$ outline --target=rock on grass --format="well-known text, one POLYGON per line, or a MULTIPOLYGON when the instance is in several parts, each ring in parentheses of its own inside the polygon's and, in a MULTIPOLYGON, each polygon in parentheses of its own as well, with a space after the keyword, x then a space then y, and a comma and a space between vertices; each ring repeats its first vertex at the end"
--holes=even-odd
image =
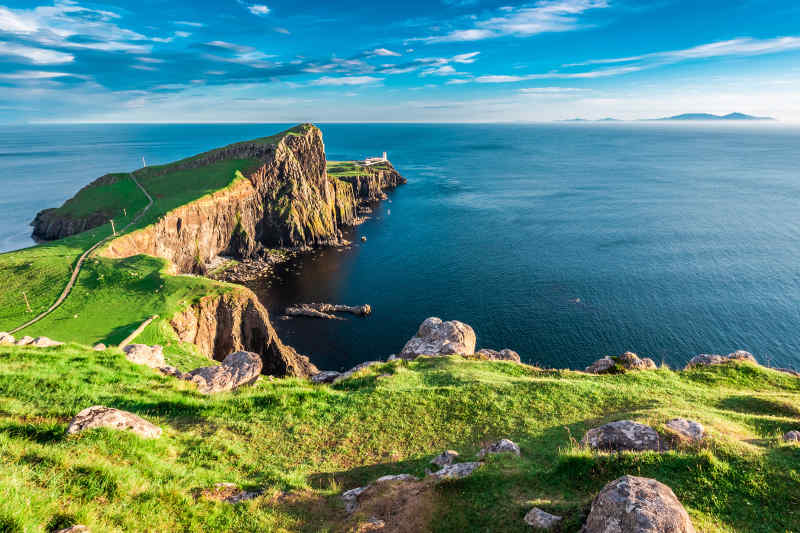
POLYGON ((160 428, 132 413, 116 409, 97 405, 83 410, 74 417, 67 429, 67 434, 75 434, 90 429, 103 427, 118 430, 128 430, 144 438, 159 438, 162 432, 160 428))

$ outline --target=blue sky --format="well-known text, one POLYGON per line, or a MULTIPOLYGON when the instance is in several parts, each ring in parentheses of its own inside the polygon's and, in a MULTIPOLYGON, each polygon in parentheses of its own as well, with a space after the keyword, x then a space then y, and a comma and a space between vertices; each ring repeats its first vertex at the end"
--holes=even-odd
POLYGON ((0 0, 0 122, 153 122, 446 121, 548 121, 575 117, 636 119, 688 112, 745 112, 800 123, 800 4, 793 0, 727 0, 723 1, 547 0, 528 2, 469 0, 434 0, 381 3, 358 0, 317 1, 255 0, 175 0, 103 1, 63 0, 40 2, 0 0))

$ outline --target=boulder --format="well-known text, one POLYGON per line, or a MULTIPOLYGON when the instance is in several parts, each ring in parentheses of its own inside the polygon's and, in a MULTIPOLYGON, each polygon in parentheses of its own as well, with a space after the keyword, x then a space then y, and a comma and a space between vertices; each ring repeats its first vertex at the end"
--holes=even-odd
POLYGON ((550 529, 556 526, 562 519, 562 517, 550 514, 538 508, 534 507, 525 515, 524 519, 525 523, 533 527, 541 529, 550 529))
POLYGON ((128 430, 144 438, 158 438, 162 432, 160 428, 132 413, 103 406, 93 406, 79 412, 72 420, 67 429, 67 434, 73 434, 90 429, 103 427, 111 429, 128 430))
POLYGON ((649 533, 694 533, 695 530, 687 513, 670 488, 656 480, 626 475, 607 484, 593 501, 589 515, 580 533, 603 533, 622 532, 649 533))
POLYGON ((166 365, 163 353, 163 348, 159 345, 150 346, 143 344, 130 344, 121 348, 126 355, 127 360, 133 363, 147 366, 154 369, 157 369, 166 365))
POLYGON ((477 454, 480 459, 488 454, 510 453, 520 456, 520 449, 518 445, 512 441, 504 438, 484 448, 477 454))
POLYGON ((16 339, 15 345, 22 346, 29 345, 34 340, 33 337, 27 336, 23 336, 23 337, 17 340, 16 339))
POLYGON ((379 478, 374 483, 381 483, 397 481, 418 481, 418 478, 412 475, 408 474, 398 474, 394 475, 386 475, 379 478))
POLYGON ((681 437, 691 442, 698 442, 703 440, 705 432, 703 425, 698 422, 682 418, 676 418, 668 421, 665 425, 668 429, 679 435, 681 437))
POLYGON ((687 369, 703 366, 707 366, 726 363, 734 361, 745 361, 757 364, 755 357, 749 352, 742 350, 738 350, 725 356, 716 354, 701 354, 693 357, 685 367, 687 369))
POLYGON ((481 462, 466 462, 462 463, 457 463, 446 466, 435 472, 429 474, 429 476, 438 480, 449 479, 458 479, 466 477, 472 474, 477 469, 484 464, 481 462))
POLYGON ((433 458, 430 462, 435 465, 441 467, 447 466, 453 464, 453 462, 459 455, 458 451, 451 450, 447 450, 433 458))
POLYGON ((48 337, 41 336, 33 339, 30 343, 31 346, 42 347, 50 347, 62 345, 65 343, 59 342, 48 338, 48 337))
POLYGON ((654 429, 649 426, 629 420, 622 420, 609 423, 587 431, 580 443, 597 450, 612 451, 660 451, 662 447, 660 436, 654 429))
POLYGON ((157 370, 163 374, 169 376, 174 377, 180 379, 184 379, 184 374, 177 368, 173 366, 167 365, 166 366, 160 367, 157 370))
POLYGON ((352 513, 357 508, 358 504, 358 497, 370 487, 368 486, 364 486, 348 490, 342 494, 341 498, 345 505, 345 509, 347 513, 352 513))
POLYGON ((330 383, 334 382, 338 377, 342 375, 340 372, 334 371, 322 371, 310 377, 310 381, 315 384, 330 383))
POLYGON ((787 442, 800 442, 800 431, 794 430, 792 430, 783 435, 782 439, 787 442))
POLYGON ((263 364, 260 356, 254 352, 238 351, 227 356, 220 365, 197 368, 183 375, 183 379, 196 383, 198 387, 198 391, 203 394, 209 394, 233 390, 241 386, 254 383, 260 376, 263 364))
POLYGON ((617 373, 621 371, 634 370, 652 370, 657 368, 655 362, 649 358, 639 358, 634 352, 626 352, 619 356, 606 356, 596 361, 585 369, 586 373, 600 374, 617 373))
POLYGON ((90 533, 88 526, 77 524, 79 525, 75 525, 62 529, 58 530, 54 533, 90 533))
POLYGON ((412 359, 420 355, 449 355, 453 354, 470 355, 474 353, 476 338, 474 331, 470 326, 458 321, 449 321, 443 322, 439 317, 429 317, 421 324, 416 335, 407 342, 399 355, 400 358, 412 359))
POLYGON ((498 351, 484 348, 477 351, 476 354, 481 356, 489 360, 495 360, 510 361, 520 363, 521 359, 518 353, 510 349, 505 349, 498 351))
POLYGON ((103 343, 98 343, 93 346, 93 350, 98 351, 103 351, 107 349, 107 346, 103 343))
POLYGON ((10 334, 6 332, 0 332, 0 344, 15 344, 15 338, 10 334))

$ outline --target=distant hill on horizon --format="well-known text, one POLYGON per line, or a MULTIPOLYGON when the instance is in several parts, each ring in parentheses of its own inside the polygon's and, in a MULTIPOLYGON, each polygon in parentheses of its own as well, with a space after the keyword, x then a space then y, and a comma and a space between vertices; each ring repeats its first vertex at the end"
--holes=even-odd
MULTIPOLYGON (((737 112, 733 112, 726 115, 718 115, 707 113, 688 113, 666 117, 650 119, 639 119, 634 121, 777 121, 772 117, 763 117, 753 116, 737 112)), ((563 120, 560 122, 614 122, 623 120, 610 117, 599 119, 595 119, 575 118, 563 120)))

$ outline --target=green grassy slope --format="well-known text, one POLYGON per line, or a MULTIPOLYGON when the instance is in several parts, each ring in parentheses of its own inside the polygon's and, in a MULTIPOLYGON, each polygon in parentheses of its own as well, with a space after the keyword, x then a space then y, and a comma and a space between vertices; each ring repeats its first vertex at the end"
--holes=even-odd
POLYGON ((340 531, 346 518, 338 494, 389 473, 423 474, 431 457, 447 447, 460 450, 462 460, 471 460, 483 442, 508 436, 520 444, 523 457, 491 457, 471 478, 439 484, 432 493, 430 531, 528 531, 521 517, 533 504, 566 517, 563 531, 578 531, 592 497, 605 483, 625 473, 654 477, 672 487, 701 532, 767 532, 800 530, 800 447, 778 442, 778 434, 800 426, 800 379, 748 364, 715 367, 677 373, 667 370, 598 377, 511 364, 469 361, 456 357, 393 362, 371 368, 337 386, 312 386, 296 379, 264 380, 252 387, 212 397, 199 396, 190 386, 128 363, 118 351, 94 352, 70 344, 50 350, 0 347, 0 527, 8 531, 44 531, 76 522, 87 524, 95 531, 340 531), (586 429, 610 420, 631 418, 660 427, 673 416, 688 416, 705 424, 712 437, 707 444, 664 453, 593 454, 573 446, 586 429), (130 410, 163 427, 163 437, 147 442, 129 434, 99 430, 67 439, 63 432, 73 414, 95 403, 130 410), (195 493, 218 482, 234 482, 246 488, 266 488, 265 495, 237 506, 194 498, 195 493))
POLYGON ((327 171, 330 176, 334 178, 352 176, 365 176, 370 174, 369 169, 380 170, 385 170, 389 167, 384 163, 379 163, 366 167, 360 165, 353 161, 327 161, 327 171))

